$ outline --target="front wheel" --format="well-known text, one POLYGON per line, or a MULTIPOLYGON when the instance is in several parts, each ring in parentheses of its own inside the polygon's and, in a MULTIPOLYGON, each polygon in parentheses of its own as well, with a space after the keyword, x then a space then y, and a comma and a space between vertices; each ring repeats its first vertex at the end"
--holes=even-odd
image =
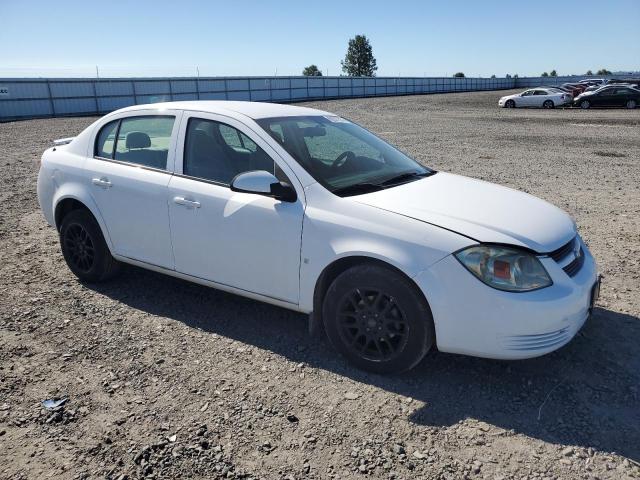
POLYGON ((555 106, 553 101, 551 100, 547 100, 543 102, 543 108, 550 109, 554 108, 555 106))
POLYGON ((582 100, 580 104, 580 107, 583 109, 589 109, 591 105, 589 101, 587 100, 582 100))
POLYGON ((60 240, 63 256, 69 268, 80 280, 88 282, 100 282, 111 278, 118 274, 121 268, 121 264, 111 256, 98 223, 88 210, 73 210, 64 217, 60 229, 60 240))
POLYGON ((636 101, 632 99, 631 99, 626 102, 626 108, 629 109, 635 109, 637 105, 636 101))
POLYGON ((508 108, 515 108, 515 101, 513 100, 507 100, 505 104, 505 107, 508 108))
POLYGON ((434 343, 435 337, 433 319, 429 306, 421 293, 411 281, 392 269, 372 264, 354 266, 339 275, 330 286, 323 301, 323 322, 330 342, 339 352, 358 368, 376 373, 395 373, 409 370, 419 363, 434 343))

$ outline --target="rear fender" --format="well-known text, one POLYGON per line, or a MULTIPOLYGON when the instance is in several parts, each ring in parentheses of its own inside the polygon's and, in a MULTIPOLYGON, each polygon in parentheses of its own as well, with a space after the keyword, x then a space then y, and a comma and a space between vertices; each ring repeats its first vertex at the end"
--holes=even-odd
MULTIPOLYGON (((65 199, 73 199, 83 204, 92 214, 98 223, 103 234, 104 238, 111 253, 114 254, 113 245, 108 230, 97 205, 91 196, 81 184, 73 182, 74 183, 66 183, 60 186, 53 197, 52 211, 55 212, 58 205, 65 199)), ((55 225, 55 227, 59 229, 60 225, 55 225)))

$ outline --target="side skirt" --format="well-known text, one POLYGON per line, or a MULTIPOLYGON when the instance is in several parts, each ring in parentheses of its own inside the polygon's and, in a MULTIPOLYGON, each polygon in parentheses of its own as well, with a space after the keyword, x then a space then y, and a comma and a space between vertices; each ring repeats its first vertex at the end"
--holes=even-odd
POLYGON ((153 271, 164 274, 223 291, 277 306, 302 313, 311 313, 301 308, 298 305, 290 302, 229 286, 179 272, 162 267, 118 255, 112 255, 119 261, 153 271))

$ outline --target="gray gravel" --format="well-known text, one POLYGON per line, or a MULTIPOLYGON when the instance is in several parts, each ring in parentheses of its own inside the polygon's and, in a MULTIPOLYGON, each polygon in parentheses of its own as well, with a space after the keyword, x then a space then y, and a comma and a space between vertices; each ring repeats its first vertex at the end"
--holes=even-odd
POLYGON ((640 478, 640 321, 640 110, 499 110, 495 104, 503 91, 338 101, 310 104, 342 115, 363 124, 428 165, 522 189, 553 202, 573 214, 605 277, 599 306, 583 330, 568 346, 543 358, 517 362, 500 362, 432 352, 415 370, 401 376, 383 377, 358 372, 338 358, 322 338, 308 338, 305 316, 131 267, 120 279, 104 285, 82 285, 70 274, 60 255, 55 231, 45 225, 35 198, 36 168, 33 163, 53 139, 74 135, 91 122, 91 117, 0 123, 0 478, 362 478, 485 478, 489 479, 600 478, 640 478), (56 411, 43 409, 41 400, 69 396, 69 401, 56 411))

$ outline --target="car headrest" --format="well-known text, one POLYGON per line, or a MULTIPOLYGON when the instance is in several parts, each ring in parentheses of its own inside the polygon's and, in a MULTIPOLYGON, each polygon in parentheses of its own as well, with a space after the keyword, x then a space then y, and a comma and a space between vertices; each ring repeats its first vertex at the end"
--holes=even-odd
POLYGON ((127 149, 136 149, 147 148, 151 146, 151 141, 149 135, 143 132, 135 131, 127 133, 125 143, 127 149))

